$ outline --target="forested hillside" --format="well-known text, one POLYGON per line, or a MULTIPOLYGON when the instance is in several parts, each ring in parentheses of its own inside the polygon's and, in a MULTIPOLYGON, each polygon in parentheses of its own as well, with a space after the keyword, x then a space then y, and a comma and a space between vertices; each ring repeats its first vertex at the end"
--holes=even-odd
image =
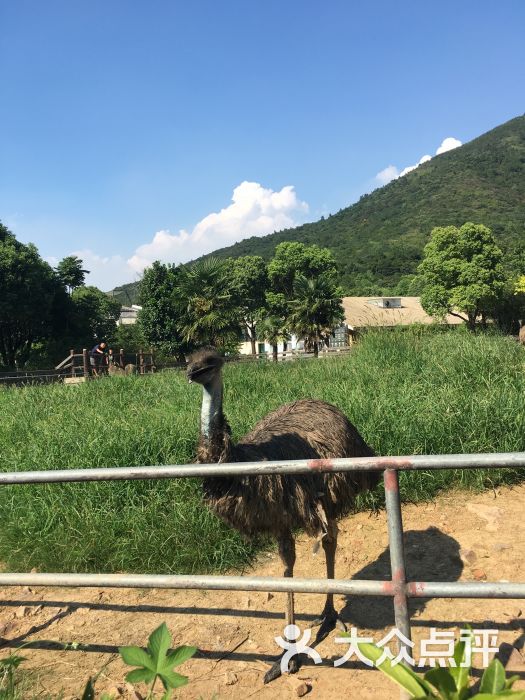
MULTIPOLYGON (((525 116, 520 116, 454 150, 435 157, 408 174, 363 197, 355 204, 319 221, 260 237, 252 237, 212 253, 218 257, 236 257, 244 255, 260 255, 267 259, 271 257, 277 244, 284 241, 298 241, 330 248, 339 262, 342 286, 347 294, 389 293, 395 291, 402 277, 413 273, 421 259, 423 247, 433 227, 444 225, 460 225, 467 221, 485 224, 492 229, 507 258, 507 263, 517 271, 525 269, 525 116)), ((125 304, 136 291, 133 285, 126 285, 127 294, 121 297, 125 304)))

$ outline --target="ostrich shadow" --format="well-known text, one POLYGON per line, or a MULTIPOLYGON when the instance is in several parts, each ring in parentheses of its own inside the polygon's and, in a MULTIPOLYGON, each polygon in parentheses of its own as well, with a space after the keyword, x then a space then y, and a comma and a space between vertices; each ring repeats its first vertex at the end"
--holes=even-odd
MULTIPOLYGON (((458 542, 435 527, 430 527, 425 530, 412 530, 404 533, 406 572, 408 581, 424 581, 445 582, 458 581, 463 570, 463 564, 460 557, 460 546, 458 542)), ((345 604, 340 614, 343 621, 358 628, 371 629, 381 629, 395 626, 392 596, 377 597, 373 596, 347 596, 345 604)), ((387 547, 377 559, 356 572, 352 579, 373 580, 391 580, 390 553, 387 547)), ((409 615, 411 616, 424 610, 428 598, 409 598, 408 603, 409 615)))

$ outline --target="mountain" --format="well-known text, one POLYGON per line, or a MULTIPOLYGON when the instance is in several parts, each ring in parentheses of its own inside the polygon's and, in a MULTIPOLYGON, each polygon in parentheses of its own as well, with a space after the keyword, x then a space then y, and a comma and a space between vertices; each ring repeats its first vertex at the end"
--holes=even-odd
MULTIPOLYGON (((458 148, 435 157, 404 176, 362 197, 357 203, 321 220, 261 237, 252 237, 211 254, 221 258, 247 255, 260 255, 267 259, 271 258, 276 245, 284 241, 298 241, 330 248, 338 261, 341 273, 341 284, 348 295, 392 293, 404 276, 413 274, 421 258, 423 248, 434 226, 460 225, 468 221, 485 224, 492 229, 512 268, 525 270, 525 116, 520 116, 505 123, 458 148)), ((133 285, 125 285, 128 296, 133 285)))

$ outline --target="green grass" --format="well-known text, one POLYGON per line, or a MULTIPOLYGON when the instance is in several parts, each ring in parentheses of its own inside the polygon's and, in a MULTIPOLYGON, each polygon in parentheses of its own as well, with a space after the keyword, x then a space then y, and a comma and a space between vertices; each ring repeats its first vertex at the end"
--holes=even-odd
MULTIPOLYGON (((324 399, 341 407, 378 454, 398 454, 525 451, 525 354, 512 339, 497 336, 412 329, 407 332, 368 333, 351 356, 277 364, 230 364, 225 367, 225 408, 236 438, 246 432, 258 419, 284 402, 307 396, 324 399)), ((8 570, 76 571, 203 572, 245 567, 256 549, 217 521, 201 504, 199 480, 193 479, 146 481, 0 487, 0 559, 8 570)), ((197 437, 201 391, 197 385, 188 385, 182 373, 169 372, 145 377, 116 377, 73 387, 58 385, 0 391, 0 468, 4 471, 99 466, 126 466, 192 462, 197 437)), ((518 473, 500 472, 419 472, 402 475, 403 497, 409 500, 427 499, 452 484, 478 488, 491 483, 518 480, 518 473)))

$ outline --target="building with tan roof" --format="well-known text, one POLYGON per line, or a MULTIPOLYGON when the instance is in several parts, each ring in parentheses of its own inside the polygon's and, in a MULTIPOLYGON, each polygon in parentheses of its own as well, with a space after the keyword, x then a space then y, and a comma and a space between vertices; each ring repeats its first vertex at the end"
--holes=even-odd
MULTIPOLYGON (((390 327, 402 325, 421 324, 428 324, 435 323, 435 319, 426 313, 421 305, 420 297, 343 297, 342 301, 345 315, 345 324, 354 332, 366 327, 390 327)), ((456 316, 447 315, 443 322, 448 325, 458 325, 464 322, 456 316)))

